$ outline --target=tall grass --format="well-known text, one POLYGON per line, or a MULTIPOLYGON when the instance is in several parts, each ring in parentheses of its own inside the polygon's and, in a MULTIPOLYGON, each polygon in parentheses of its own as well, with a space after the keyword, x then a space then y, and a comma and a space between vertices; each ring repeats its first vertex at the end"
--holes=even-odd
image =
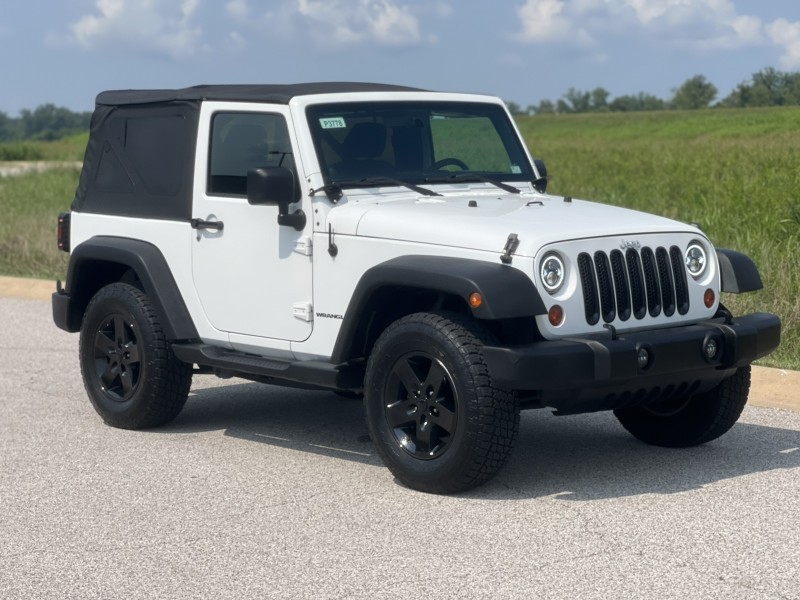
POLYGON ((524 118, 518 123, 534 156, 543 157, 553 178, 548 189, 553 193, 597 200, 647 211, 683 221, 698 223, 717 246, 739 250, 753 258, 763 276, 764 290, 755 293, 723 296, 723 302, 735 313, 762 311, 777 313, 783 320, 783 340, 778 352, 763 360, 763 364, 798 369, 800 365, 800 181, 800 108, 773 108, 631 114, 558 115, 524 118))
POLYGON ((27 277, 54 279, 65 278, 68 258, 66 253, 59 251, 56 246, 57 218, 59 212, 68 210, 74 196, 79 174, 78 169, 59 169, 38 173, 32 173, 20 176, 0 178, 0 207, 3 217, 0 221, 0 274, 27 277))
POLYGON ((0 161, 34 161, 38 160, 57 161, 81 161, 88 141, 88 133, 80 133, 59 140, 48 142, 32 140, 8 142, 0 142, 0 161))

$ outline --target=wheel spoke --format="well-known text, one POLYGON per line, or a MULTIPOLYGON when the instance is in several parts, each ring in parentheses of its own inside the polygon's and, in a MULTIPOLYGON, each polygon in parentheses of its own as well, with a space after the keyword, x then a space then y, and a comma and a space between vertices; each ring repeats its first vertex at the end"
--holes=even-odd
POLYGON ((437 361, 431 361, 431 365, 424 382, 422 385, 422 389, 429 400, 438 399, 441 386, 445 380, 446 373, 441 364, 437 361))
POLYGON ((100 378, 104 386, 107 390, 111 389, 113 385, 119 374, 118 367, 116 363, 109 360, 106 365, 104 371, 100 374, 100 378))
POLYGON ((456 425, 456 417, 455 413, 441 402, 437 402, 435 407, 437 411, 430 417, 433 423, 450 435, 454 430, 456 425))
POLYGON ((119 378, 122 386, 123 396, 126 398, 131 391, 133 387, 133 382, 131 376, 130 370, 126 370, 121 372, 119 378))
POLYGON ((125 322, 120 315, 114 315, 114 337, 117 343, 117 348, 121 348, 128 343, 128 332, 125 326, 125 322))
POLYGON ((431 451, 431 436, 433 428, 433 425, 427 417, 423 422, 417 424, 415 441, 417 446, 417 451, 421 451, 427 453, 431 451))
POLYGON ((386 406, 385 412, 388 424, 393 428, 399 427, 415 420, 415 415, 417 411, 417 407, 413 400, 401 400, 386 406))
POLYGON ((399 378, 400 382, 404 387, 410 397, 421 388, 421 383, 417 375, 414 371, 408 359, 402 359, 396 363, 393 369, 393 375, 399 378))
POLYGON ((95 341, 94 348, 96 357, 104 357, 108 358, 110 354, 114 352, 115 348, 115 341, 109 337, 104 331, 98 331, 95 337, 95 341))

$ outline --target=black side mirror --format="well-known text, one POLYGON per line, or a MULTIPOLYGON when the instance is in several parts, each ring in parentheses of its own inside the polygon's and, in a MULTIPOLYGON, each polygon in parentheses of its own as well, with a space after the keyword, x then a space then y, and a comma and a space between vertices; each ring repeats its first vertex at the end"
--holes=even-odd
POLYGON ((289 205, 296 200, 295 176, 290 170, 284 167, 261 167, 247 171, 247 195, 248 203, 254 205, 277 204, 279 209, 278 224, 292 227, 298 230, 304 229, 306 222, 306 216, 300 208, 294 213, 289 213, 289 205))
POLYGON ((548 178, 546 166, 542 159, 534 159, 534 163, 539 176, 533 183, 534 188, 541 193, 545 193, 547 186, 548 182, 548 178))

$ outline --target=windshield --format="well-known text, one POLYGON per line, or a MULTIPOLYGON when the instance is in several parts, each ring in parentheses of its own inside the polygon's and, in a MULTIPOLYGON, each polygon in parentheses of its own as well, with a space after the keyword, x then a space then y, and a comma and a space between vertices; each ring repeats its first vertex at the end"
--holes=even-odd
POLYGON ((356 184, 390 178, 413 184, 454 181, 479 181, 483 178, 507 181, 531 181, 534 176, 526 154, 505 111, 498 105, 478 103, 409 101, 405 102, 370 102, 313 105, 307 108, 307 114, 323 176, 329 184, 356 184))

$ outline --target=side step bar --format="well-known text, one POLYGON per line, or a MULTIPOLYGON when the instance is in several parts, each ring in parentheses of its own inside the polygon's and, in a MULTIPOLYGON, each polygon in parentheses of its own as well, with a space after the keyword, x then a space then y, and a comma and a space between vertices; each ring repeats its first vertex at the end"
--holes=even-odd
POLYGON ((215 345, 196 344, 173 344, 172 349, 177 358, 184 362, 212 368, 218 375, 237 376, 268 382, 272 380, 310 389, 360 390, 363 384, 362 370, 357 367, 345 364, 337 365, 322 361, 294 361, 269 358, 220 348, 215 345))

